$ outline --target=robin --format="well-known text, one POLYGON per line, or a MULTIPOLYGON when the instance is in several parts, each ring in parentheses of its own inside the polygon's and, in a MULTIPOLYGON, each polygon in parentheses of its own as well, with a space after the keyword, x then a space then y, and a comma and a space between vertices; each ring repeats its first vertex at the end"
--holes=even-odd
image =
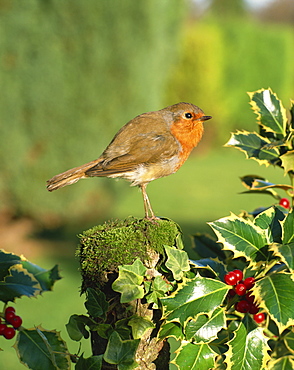
POLYGON ((146 186, 151 181, 175 173, 184 163, 193 149, 199 142, 203 134, 203 122, 212 118, 208 116, 198 107, 192 104, 181 102, 157 111, 141 114, 130 121, 121 128, 99 158, 95 160, 57 175, 47 181, 47 190, 52 191, 77 182, 80 178, 100 177, 123 178, 131 182, 131 186, 139 186, 142 192, 144 204, 145 215, 146 219, 156 219, 146 192, 146 186))

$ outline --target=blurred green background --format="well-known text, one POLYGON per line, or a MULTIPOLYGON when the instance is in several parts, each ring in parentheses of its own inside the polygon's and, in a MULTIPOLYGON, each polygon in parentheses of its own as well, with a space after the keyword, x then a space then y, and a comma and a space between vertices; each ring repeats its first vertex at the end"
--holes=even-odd
MULTIPOLYGON (((1 132, 0 139, 1 170, 0 177, 0 212, 1 248, 23 255, 47 269, 59 263, 64 278, 56 284, 55 291, 33 300, 25 299, 17 300, 17 311, 23 318, 25 327, 41 324, 45 329, 57 329, 70 345, 72 353, 79 347, 68 339, 64 326, 72 313, 84 313, 83 298, 79 297, 80 278, 74 254, 78 240, 76 235, 87 228, 111 218, 124 218, 130 215, 143 217, 143 203, 138 189, 129 187, 128 183, 111 179, 95 179, 84 181, 52 193, 46 191, 46 180, 54 175, 97 158, 103 151, 119 128, 138 114, 182 101, 190 102, 200 106, 213 120, 207 122, 204 138, 187 162, 175 175, 154 181, 147 188, 156 215, 176 220, 182 228, 187 249, 191 252, 189 235, 199 231, 211 232, 205 223, 230 214, 272 204, 274 200, 264 195, 239 195, 243 190, 238 176, 255 173, 275 182, 286 181, 279 169, 261 167, 255 162, 246 160, 242 152, 222 147, 235 129, 255 130, 255 117, 249 106, 246 92, 271 87, 283 101, 286 108, 290 107, 290 98, 294 98, 294 0, 194 0, 150 0, 146 1, 90 0, 83 2, 76 0, 0 0, 0 84, 1 88, 0 111, 1 132)), ((0 354, 0 363, 5 363, 5 370, 25 368, 17 360, 11 343, 0 338, 0 347, 6 350, 0 354)), ((82 346, 89 356, 89 347, 87 343, 82 346)))

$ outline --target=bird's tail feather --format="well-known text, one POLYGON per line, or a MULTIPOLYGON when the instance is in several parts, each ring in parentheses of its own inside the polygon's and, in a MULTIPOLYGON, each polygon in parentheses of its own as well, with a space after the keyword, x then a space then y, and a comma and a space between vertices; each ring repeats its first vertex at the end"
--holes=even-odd
POLYGON ((94 166, 99 162, 95 160, 93 161, 78 167, 73 168, 64 172, 53 177, 49 180, 47 182, 47 190, 49 191, 53 191, 63 187, 74 183, 78 181, 79 179, 88 177, 85 172, 94 166))

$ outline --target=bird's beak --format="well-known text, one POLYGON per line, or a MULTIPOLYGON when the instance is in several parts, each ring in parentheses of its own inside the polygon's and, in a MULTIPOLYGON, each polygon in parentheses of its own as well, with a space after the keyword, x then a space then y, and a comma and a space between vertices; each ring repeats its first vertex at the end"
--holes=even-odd
POLYGON ((202 121, 205 121, 210 119, 213 117, 211 116, 203 116, 199 119, 202 121))

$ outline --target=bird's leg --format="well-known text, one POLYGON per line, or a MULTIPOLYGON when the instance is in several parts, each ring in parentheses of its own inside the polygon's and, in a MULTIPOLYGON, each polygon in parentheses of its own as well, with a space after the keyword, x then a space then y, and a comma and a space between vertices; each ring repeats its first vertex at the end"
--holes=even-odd
POLYGON ((142 192, 144 204, 145 216, 145 218, 150 219, 156 219, 157 217, 155 216, 151 206, 151 204, 147 194, 146 189, 147 184, 143 183, 145 184, 141 184, 140 187, 142 192))

